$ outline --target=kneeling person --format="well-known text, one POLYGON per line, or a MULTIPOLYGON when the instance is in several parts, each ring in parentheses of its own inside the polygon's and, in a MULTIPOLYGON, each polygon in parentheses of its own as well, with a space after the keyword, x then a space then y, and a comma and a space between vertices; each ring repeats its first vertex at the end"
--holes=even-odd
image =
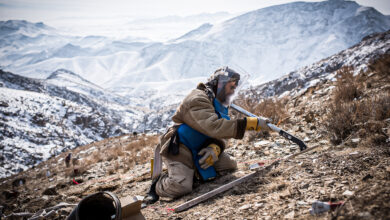
POLYGON ((161 136, 160 141, 155 150, 155 161, 152 185, 149 193, 149 197, 146 202, 149 203, 157 201, 159 196, 175 198, 191 192, 192 191, 193 179, 195 172, 198 172, 203 180, 208 180, 216 177, 217 172, 227 170, 233 170, 237 168, 237 163, 224 152, 225 146, 225 142, 221 139, 233 138, 238 139, 242 139, 246 130, 268 130, 267 121, 260 118, 252 117, 248 117, 241 119, 230 119, 228 115, 228 105, 236 89, 240 82, 240 74, 228 67, 224 67, 215 71, 205 84, 201 83, 185 98, 179 106, 172 119, 176 124, 169 128, 165 134, 161 136), (168 173, 161 175, 161 155, 168 169, 168 173))

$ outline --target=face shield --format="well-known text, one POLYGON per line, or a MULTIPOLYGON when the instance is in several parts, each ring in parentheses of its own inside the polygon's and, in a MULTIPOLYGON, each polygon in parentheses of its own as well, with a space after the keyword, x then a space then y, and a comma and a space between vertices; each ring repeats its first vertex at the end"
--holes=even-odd
POLYGON ((237 68, 241 72, 238 72, 227 66, 217 70, 212 76, 217 83, 216 88, 216 98, 225 106, 229 106, 242 88, 247 85, 247 81, 249 76, 243 69, 237 68))

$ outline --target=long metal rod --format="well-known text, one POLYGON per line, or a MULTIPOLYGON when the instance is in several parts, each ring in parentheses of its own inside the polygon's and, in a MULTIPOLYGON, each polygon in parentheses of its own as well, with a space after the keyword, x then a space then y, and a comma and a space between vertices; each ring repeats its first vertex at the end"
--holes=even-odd
POLYGON ((237 185, 238 185, 251 179, 257 175, 258 174, 269 171, 274 166, 280 163, 280 162, 294 158, 294 157, 305 153, 314 149, 315 149, 321 145, 316 145, 305 150, 285 157, 280 160, 276 160, 274 161, 270 164, 244 176, 237 179, 231 182, 221 186, 211 191, 197 197, 191 200, 179 205, 173 209, 176 212, 180 212, 190 208, 204 201, 230 189, 237 185))
MULTIPOLYGON (((267 123, 268 126, 274 131, 278 133, 282 136, 291 141, 299 145, 301 151, 305 150, 307 147, 305 143, 301 140, 285 131, 270 123, 267 123)), ((241 107, 234 104, 231 104, 230 107, 231 107, 237 111, 246 115, 246 116, 253 117, 260 117, 246 110, 241 107)))
POLYGON ((256 175, 257 171, 253 172, 233 181, 227 184, 221 186, 213 190, 193 199, 182 204, 174 208, 175 213, 176 212, 180 212, 185 210, 206 200, 220 193, 224 192, 241 183, 246 181, 256 175))

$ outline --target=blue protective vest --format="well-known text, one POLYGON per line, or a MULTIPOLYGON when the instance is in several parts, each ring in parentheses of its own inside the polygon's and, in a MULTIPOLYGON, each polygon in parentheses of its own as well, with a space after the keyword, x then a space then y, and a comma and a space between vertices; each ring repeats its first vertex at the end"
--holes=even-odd
MULTIPOLYGON (((191 150, 193 158, 195 165, 203 180, 207 180, 211 178, 216 177, 216 172, 214 167, 212 166, 206 169, 202 169, 199 164, 199 159, 202 157, 197 153, 202 149, 200 149, 207 139, 211 138, 199 132, 187 125, 183 123, 184 124, 180 125, 177 131, 179 136, 180 142, 186 146, 187 148, 191 150)), ((223 118, 229 120, 231 119, 228 115, 228 108, 224 106, 216 99, 214 99, 213 104, 216 112, 219 118, 223 118)))

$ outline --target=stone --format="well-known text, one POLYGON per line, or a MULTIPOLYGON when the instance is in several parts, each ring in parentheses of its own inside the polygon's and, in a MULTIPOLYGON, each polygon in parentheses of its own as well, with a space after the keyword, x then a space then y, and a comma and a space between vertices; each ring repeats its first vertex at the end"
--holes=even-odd
POLYGON ((364 212, 358 213, 358 216, 362 218, 363 219, 373 219, 373 217, 370 212, 366 212, 368 211, 364 212))
POLYGON ((350 140, 352 141, 350 142, 355 143, 359 143, 360 142, 360 138, 355 138, 350 140))
POLYGON ((310 184, 308 183, 304 184, 302 187, 301 185, 301 189, 305 189, 309 188, 310 184))
POLYGON ((264 203, 257 203, 253 206, 255 206, 255 208, 259 208, 264 206, 264 203))
POLYGON ((318 142, 323 145, 329 144, 329 141, 325 140, 322 140, 318 142))
POLYGON ((56 186, 54 185, 55 186, 51 186, 44 190, 42 194, 43 195, 56 195, 58 194, 56 190, 56 186))
POLYGON ((251 208, 251 205, 249 204, 247 204, 242 206, 238 209, 241 210, 245 210, 251 208))
POLYGON ((61 208, 58 212, 60 215, 67 216, 72 212, 73 208, 74 207, 63 207, 65 208, 61 208))
POLYGON ((342 195, 345 196, 351 196, 355 193, 352 191, 347 190, 345 191, 344 191, 342 195))

